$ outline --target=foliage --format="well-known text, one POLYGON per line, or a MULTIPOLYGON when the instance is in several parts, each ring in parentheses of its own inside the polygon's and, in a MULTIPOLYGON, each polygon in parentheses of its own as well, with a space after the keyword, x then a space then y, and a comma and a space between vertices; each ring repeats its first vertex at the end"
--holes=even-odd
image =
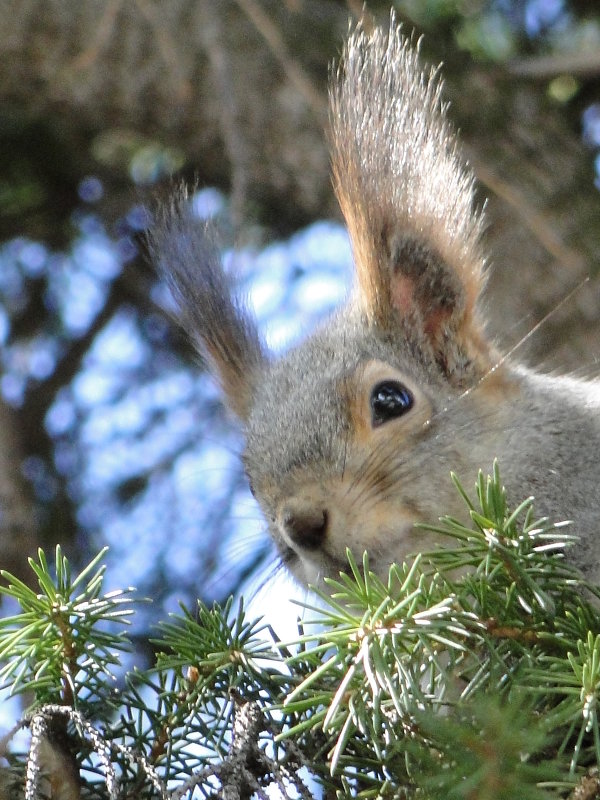
POLYGON ((16 744, 5 754, 10 764, 3 783, 17 796, 44 797, 50 786, 76 775, 66 797, 267 797, 267 787, 276 784, 283 796, 458 798, 534 800, 599 796, 596 768, 600 760, 600 617, 597 611, 598 592, 564 561, 564 550, 573 543, 564 526, 534 517, 532 498, 508 510, 497 466, 491 478, 480 475, 473 502, 455 478, 472 524, 445 517, 434 529, 449 545, 392 568, 385 584, 370 571, 366 553, 360 567, 349 552, 349 566, 308 611, 313 618, 301 624, 296 642, 282 643, 265 623, 247 620, 242 601, 233 614, 233 602, 181 612, 159 627, 154 668, 126 672, 117 691, 111 678, 128 643, 120 627, 132 613, 130 591, 102 594, 102 552, 74 580, 59 547, 52 571, 42 551, 31 563, 40 589, 37 594, 5 571, 2 592, 17 601, 21 610, 0 623, 0 674, 13 693, 27 693, 34 701, 18 726, 30 729, 30 751, 21 754, 16 744))
POLYGON ((102 698, 113 667, 119 663, 117 652, 127 648, 127 641, 121 632, 103 630, 100 622, 124 621, 134 612, 127 606, 130 589, 100 596, 105 567, 96 568, 108 548, 103 549, 72 582, 69 564, 58 545, 55 556, 55 579, 51 577, 44 551, 38 550, 38 563, 29 558, 29 563, 38 580, 40 594, 35 594, 32 589, 3 569, 0 574, 10 582, 7 587, 0 586, 1 593, 18 601, 22 611, 17 615, 0 619, 0 658, 5 662, 0 671, 0 679, 10 684, 13 693, 33 692, 40 703, 60 703, 76 706, 80 698, 78 690, 84 687, 88 704, 91 697, 102 698))

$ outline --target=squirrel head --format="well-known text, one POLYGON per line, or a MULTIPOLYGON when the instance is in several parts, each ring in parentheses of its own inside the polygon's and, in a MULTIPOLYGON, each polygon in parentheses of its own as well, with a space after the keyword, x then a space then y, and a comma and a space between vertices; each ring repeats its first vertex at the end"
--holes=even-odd
POLYGON ((372 567, 384 576, 390 563, 429 546, 414 522, 434 520, 457 505, 452 487, 442 488, 440 477, 464 465, 478 464, 476 446, 455 432, 477 424, 495 400, 482 392, 467 402, 456 402, 489 371, 495 356, 483 333, 477 309, 485 260, 480 248, 481 216, 473 208, 474 178, 462 162, 440 98, 441 85, 435 71, 425 72, 419 64, 418 49, 401 34, 392 17, 390 29, 366 35, 360 27, 351 35, 330 88, 330 138, 334 186, 350 235, 356 269, 355 287, 349 303, 304 342, 279 359, 273 359, 262 345, 253 320, 238 299, 202 224, 192 216, 184 198, 174 202, 150 235, 155 257, 167 277, 182 310, 184 324, 220 379, 227 403, 243 423, 246 439, 244 461, 251 487, 265 515, 284 561, 301 580, 313 582, 345 568, 347 546, 359 557, 368 548, 372 567), (452 407, 451 425, 445 409, 452 407))

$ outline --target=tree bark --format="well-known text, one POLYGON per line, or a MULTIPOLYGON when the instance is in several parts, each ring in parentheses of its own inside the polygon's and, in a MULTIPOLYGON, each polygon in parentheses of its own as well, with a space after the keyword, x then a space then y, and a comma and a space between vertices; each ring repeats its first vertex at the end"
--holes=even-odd
POLYGON ((0 399, 0 568, 9 571, 29 584, 33 573, 27 567, 26 559, 28 555, 34 555, 40 543, 34 503, 30 486, 23 476, 22 469, 24 458, 20 445, 20 431, 17 424, 18 418, 14 410, 0 399))

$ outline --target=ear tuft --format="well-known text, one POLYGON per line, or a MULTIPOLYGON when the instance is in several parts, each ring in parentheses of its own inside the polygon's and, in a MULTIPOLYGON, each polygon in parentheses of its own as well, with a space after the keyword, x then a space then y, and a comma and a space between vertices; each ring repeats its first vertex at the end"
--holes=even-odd
POLYGON ((182 188, 168 207, 162 209, 148 234, 149 247, 154 263, 169 285, 180 310, 180 321, 221 383, 227 403, 237 416, 246 421, 251 407, 255 384, 265 367, 266 358, 255 322, 237 295, 230 276, 224 271, 210 228, 193 214, 186 190, 182 188))
POLYGON ((334 187, 350 232, 357 272, 359 300, 367 318, 379 327, 401 326, 424 349, 431 349, 440 365, 456 361, 447 348, 468 347, 471 334, 474 350, 480 351, 482 336, 476 313, 476 302, 480 293, 485 260, 480 245, 482 218, 473 208, 474 176, 463 164, 441 100, 441 85, 436 70, 426 73, 419 63, 418 48, 402 35, 392 13, 389 32, 378 29, 368 35, 359 27, 351 36, 344 51, 341 68, 332 81, 330 92, 330 134, 334 187))

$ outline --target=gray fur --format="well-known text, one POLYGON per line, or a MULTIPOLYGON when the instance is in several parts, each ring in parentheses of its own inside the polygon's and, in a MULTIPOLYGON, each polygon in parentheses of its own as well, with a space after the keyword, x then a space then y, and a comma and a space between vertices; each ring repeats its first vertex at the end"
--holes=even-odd
POLYGON ((166 216, 153 236, 155 257, 169 277, 189 331, 220 377, 227 401, 242 420, 246 437, 244 466, 284 561, 300 580, 316 582, 344 567, 346 546, 358 557, 368 548, 372 567, 384 577, 390 564, 437 542, 414 527, 415 521, 435 522, 440 514, 465 514, 448 474, 454 469, 467 486, 498 457, 511 502, 533 493, 538 512, 558 520, 573 519, 581 541, 571 557, 592 577, 600 577, 596 556, 600 433, 600 384, 545 376, 499 358, 480 324, 477 306, 482 286, 481 215, 473 210, 473 176, 461 160, 441 102, 439 79, 422 71, 416 50, 401 35, 393 20, 389 31, 368 35, 357 29, 347 44, 341 69, 331 88, 331 144, 335 186, 351 235, 358 281, 353 299, 303 343, 278 360, 267 360, 251 319, 233 296, 230 284, 206 238, 180 201, 166 216), (383 381, 400 383, 414 399, 407 411, 376 426, 371 415, 373 391, 383 381))

